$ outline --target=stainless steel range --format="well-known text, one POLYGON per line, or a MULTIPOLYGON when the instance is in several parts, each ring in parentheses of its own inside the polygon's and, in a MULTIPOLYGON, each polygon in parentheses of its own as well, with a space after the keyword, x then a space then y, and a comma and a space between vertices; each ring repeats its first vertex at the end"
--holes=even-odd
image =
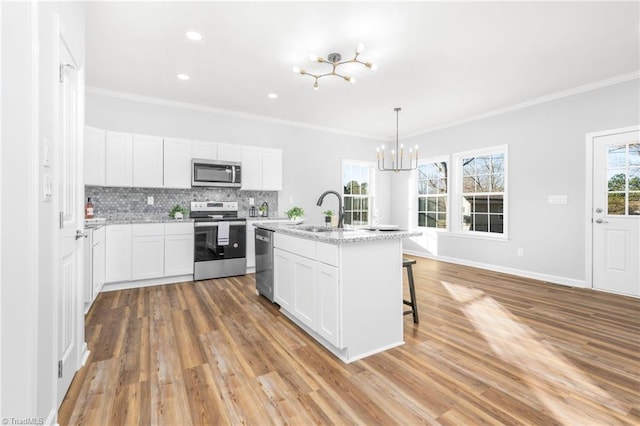
POLYGON ((201 202, 191 201, 190 217, 194 219, 194 279, 199 280, 239 275, 244 275, 246 271, 246 218, 238 218, 238 202, 205 201, 201 202))

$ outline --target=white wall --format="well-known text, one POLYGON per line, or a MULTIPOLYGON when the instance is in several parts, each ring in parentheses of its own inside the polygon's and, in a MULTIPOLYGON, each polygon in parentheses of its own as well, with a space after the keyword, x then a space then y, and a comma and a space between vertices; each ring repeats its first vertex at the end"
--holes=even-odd
MULTIPOLYGON (((508 203, 509 240, 505 242, 460 237, 444 232, 432 236, 429 249, 425 238, 405 243, 405 248, 415 253, 488 266, 492 269, 509 270, 559 283, 583 285, 585 277, 585 212, 586 146, 585 137, 586 133, 640 124, 640 88, 639 79, 629 81, 453 127, 425 134, 406 140, 406 144, 419 144, 422 158, 506 144, 509 150, 508 203), (549 205, 546 198, 550 195, 568 195, 568 205, 549 205), (516 257, 517 248, 524 248, 524 257, 516 257)), ((407 174, 394 177, 392 202, 394 206, 415 206, 415 192, 406 191, 409 178, 407 174)), ((401 224, 415 223, 417 216, 412 209, 395 209, 394 221, 401 224)))
POLYGON ((61 25, 69 42, 77 53, 79 62, 84 64, 84 7, 78 3, 44 3, 32 2, 1 2, 2 79, 0 119, 1 139, 0 172, 2 216, 0 216, 0 240, 2 296, 0 300, 1 329, 0 396, 0 418, 36 418, 55 423, 57 374, 55 350, 55 294, 56 282, 53 256, 56 238, 56 201, 47 204, 41 199, 43 175, 49 174, 55 177, 57 173, 55 161, 57 132, 56 127, 58 57, 57 52, 57 21, 61 25), (42 165, 43 141, 45 137, 50 141, 52 164, 47 170, 42 165))
MULTIPOLYGON (((377 141, 362 138, 242 116, 202 110, 181 108, 176 106, 150 103, 93 93, 87 93, 86 123, 91 126, 118 131, 193 139, 210 140, 215 142, 279 148, 283 150, 283 189, 279 194, 279 212, 283 213, 294 205, 304 208, 307 221, 315 223, 323 223, 322 211, 329 209, 337 210, 336 198, 327 198, 323 207, 316 206, 317 199, 326 190, 332 189, 341 192, 341 169, 342 159, 374 161, 377 141)), ((389 177, 385 175, 379 178, 379 207, 390 216, 389 177)))

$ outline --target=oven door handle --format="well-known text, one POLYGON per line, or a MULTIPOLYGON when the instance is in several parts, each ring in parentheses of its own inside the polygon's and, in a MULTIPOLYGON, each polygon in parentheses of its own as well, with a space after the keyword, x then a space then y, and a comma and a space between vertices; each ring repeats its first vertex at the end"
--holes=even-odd
MULTIPOLYGON (((201 227, 218 227, 218 222, 196 222, 195 224, 194 222, 194 227, 198 228, 201 227)), ((230 226, 245 225, 246 225, 246 221, 232 221, 228 222, 230 226)))

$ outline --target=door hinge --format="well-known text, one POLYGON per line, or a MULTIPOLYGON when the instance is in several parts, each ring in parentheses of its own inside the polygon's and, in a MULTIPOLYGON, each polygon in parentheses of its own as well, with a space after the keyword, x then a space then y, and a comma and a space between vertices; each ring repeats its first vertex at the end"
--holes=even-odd
POLYGON ((61 211, 59 213, 59 229, 63 229, 64 225, 64 213, 65 212, 61 211))
POLYGON ((59 82, 62 83, 64 82, 63 73, 64 68, 67 67, 72 68, 70 69, 76 70, 76 68, 74 65, 70 64, 66 64, 60 63, 59 66, 59 82))
POLYGON ((58 378, 62 378, 63 376, 63 362, 64 361, 60 360, 58 362, 58 378))

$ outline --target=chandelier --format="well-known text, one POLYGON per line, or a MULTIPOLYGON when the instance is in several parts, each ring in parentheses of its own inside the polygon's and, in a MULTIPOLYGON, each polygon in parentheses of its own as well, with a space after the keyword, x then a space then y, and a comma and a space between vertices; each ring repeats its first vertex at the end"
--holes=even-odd
POLYGON ((339 66, 351 63, 356 63, 364 65, 367 69, 376 70, 377 66, 370 62, 363 62, 358 59, 359 55, 364 51, 364 45, 360 43, 356 46, 354 59, 342 61, 342 56, 338 53, 330 53, 327 57, 327 59, 313 54, 308 57, 310 61, 329 64, 332 68, 330 72, 319 74, 311 73, 298 67, 293 67, 293 72, 302 75, 308 75, 315 79, 313 89, 317 91, 319 87, 318 80, 323 77, 330 76, 335 76, 343 79, 353 84, 357 81, 353 76, 340 74, 337 70, 339 66))
POLYGON ((383 171, 392 171, 396 172, 416 170, 418 163, 418 145, 415 146, 415 152, 411 147, 409 150, 409 163, 408 167, 403 167, 404 147, 401 143, 399 146, 398 135, 399 112, 402 108, 397 107, 393 109, 396 113, 396 134, 395 149, 391 149, 390 158, 391 167, 386 167, 385 162, 386 154, 384 145, 376 149, 376 155, 378 170, 383 171))

